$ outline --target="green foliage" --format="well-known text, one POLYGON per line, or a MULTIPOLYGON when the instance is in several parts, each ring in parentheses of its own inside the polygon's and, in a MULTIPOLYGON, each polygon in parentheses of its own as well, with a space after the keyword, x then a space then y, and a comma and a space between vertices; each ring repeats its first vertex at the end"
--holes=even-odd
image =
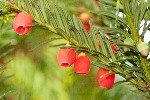
MULTIPOLYGON (((34 3, 36 2, 30 1, 24 1, 27 2, 26 4, 25 2, 26 6, 23 2, 21 6, 21 2, 16 1, 16 5, 18 2, 18 7, 20 7, 20 9, 25 9, 25 10, 30 12, 30 13, 37 22, 41 25, 46 27, 47 28, 51 31, 55 33, 56 33, 61 36, 65 39, 74 44, 72 45, 74 46, 78 46, 82 48, 86 47, 87 48, 90 50, 94 50, 91 52, 100 52, 100 54, 102 54, 97 56, 99 56, 104 60, 104 58, 102 58, 104 56, 100 51, 98 45, 96 45, 97 43, 97 38, 102 44, 102 40, 104 43, 105 41, 100 39, 99 37, 103 37, 103 38, 105 37, 101 35, 95 27, 92 31, 97 33, 91 33, 91 36, 89 37, 88 33, 83 26, 80 20, 74 16, 73 18, 70 16, 64 11, 60 8, 55 6, 49 5, 48 6, 49 2, 45 0, 46 1, 39 1, 41 5, 46 5, 45 7, 36 5, 34 3)), ((103 49, 102 51, 106 53, 107 52, 106 49, 101 48, 103 49)), ((112 50, 109 44, 107 48, 109 47, 111 52, 112 50)), ((110 58, 104 57, 108 59, 106 60, 109 61, 109 59, 110 58)), ((113 53, 112 51, 111 55, 115 55, 113 53)), ((105 38, 106 41, 109 41, 109 40, 105 38)), ((115 56, 112 57, 115 58, 115 56)))
MULTIPOLYGON (((57 39, 64 39, 70 42, 71 46, 67 47, 61 43, 54 46, 63 45, 64 48, 73 48, 80 52, 86 52, 90 56, 93 61, 93 65, 98 67, 102 67, 113 70, 118 74, 123 77, 134 86, 148 97, 150 97, 150 72, 147 58, 143 57, 137 49, 136 45, 139 43, 139 39, 143 39, 146 32, 149 28, 148 22, 150 17, 149 14, 149 7, 150 3, 149 0, 146 3, 142 0, 103 0, 99 0, 103 5, 102 9, 91 8, 92 12, 95 16, 100 17, 108 18, 109 23, 111 27, 106 26, 106 27, 95 26, 93 21, 90 22, 91 28, 91 32, 89 33, 87 32, 79 18, 74 15, 73 16, 69 15, 66 11, 59 7, 58 8, 57 2, 53 2, 48 0, 38 0, 37 2, 33 0, 13 0, 16 5, 9 6, 10 3, 6 1, 0 1, 9 5, 8 6, 0 5, 1 11, 0 17, 4 16, 4 14, 9 15, 8 13, 2 13, 6 7, 6 12, 11 11, 10 15, 21 11, 25 11, 29 13, 33 18, 35 22, 34 27, 38 29, 37 27, 44 29, 38 35, 34 34, 33 37, 37 36, 35 43, 31 41, 31 45, 29 45, 29 49, 32 51, 40 46, 57 39), (125 38, 132 38, 135 45, 131 46, 123 44, 125 38), (141 28, 140 23, 145 20, 143 31, 141 35, 139 35, 139 31, 141 28), (118 52, 116 53, 112 50, 111 43, 116 44, 118 52), (122 51, 124 46, 126 46, 131 49, 126 52, 122 51), (106 33, 112 37, 109 39, 103 35, 106 33), (119 13, 122 13, 122 16, 119 16, 119 13), (48 35, 51 38, 47 38, 48 35), (45 35, 42 33, 46 33, 45 35)), ((27 43, 25 41, 21 43, 27 43)), ((1 46, 3 48, 6 46, 1 46)), ((41 82, 43 80, 38 80, 41 82)), ((30 40, 28 43, 30 44, 30 40)), ((4 52, 1 53, 4 54, 4 52)), ((31 83, 33 82, 28 82, 31 83)))

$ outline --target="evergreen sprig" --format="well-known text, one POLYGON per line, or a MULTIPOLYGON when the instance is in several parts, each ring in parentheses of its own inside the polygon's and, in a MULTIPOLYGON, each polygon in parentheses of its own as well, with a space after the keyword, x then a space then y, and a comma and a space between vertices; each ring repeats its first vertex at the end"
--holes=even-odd
POLYGON ((93 57, 98 58, 94 64, 96 66, 114 70, 118 74, 124 77, 128 81, 135 86, 142 92, 146 94, 150 97, 150 72, 147 58, 141 56, 137 49, 136 45, 139 41, 139 39, 143 39, 144 35, 149 28, 148 21, 150 17, 149 14, 149 7, 150 3, 149 0, 146 3, 142 0, 108 0, 111 2, 107 2, 103 0, 98 0, 105 5, 103 10, 97 11, 91 11, 98 16, 105 16, 110 18, 112 23, 111 24, 115 27, 95 27, 91 22, 91 32, 89 33, 87 32, 82 23, 78 17, 69 15, 66 11, 56 5, 52 5, 53 3, 47 0, 39 0, 37 3, 33 0, 13 0, 15 4, 11 9, 15 9, 13 13, 21 11, 25 11, 29 13, 33 18, 35 22, 51 32, 52 32, 63 38, 68 41, 72 44, 72 48, 74 48, 79 51, 84 51, 93 57), (124 39, 128 37, 133 38, 135 45, 133 46, 129 46, 123 44, 124 39), (141 29, 140 25, 142 20, 145 20, 143 33, 139 36, 139 30, 141 29), (111 44, 113 41, 117 46, 118 51, 116 54, 112 49, 111 44), (122 48, 123 46, 128 46, 131 50, 125 53, 122 48), (105 32, 109 34, 113 38, 109 39, 104 36, 105 32), (119 12, 123 14, 123 17, 121 17, 115 12, 119 12), (108 7, 114 8, 111 12, 108 7), (99 43, 101 47, 101 51, 99 47, 99 43), (119 4, 117 6, 114 4, 119 4))

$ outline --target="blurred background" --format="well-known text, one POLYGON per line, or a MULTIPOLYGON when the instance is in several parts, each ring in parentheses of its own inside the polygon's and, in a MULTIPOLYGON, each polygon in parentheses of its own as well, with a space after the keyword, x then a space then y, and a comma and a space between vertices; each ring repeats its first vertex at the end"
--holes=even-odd
MULTIPOLYGON (((89 74, 85 76, 80 76, 74 73, 73 66, 68 68, 64 68, 59 66, 57 62, 57 58, 56 58, 59 48, 56 44, 64 44, 67 42, 64 40, 56 40, 51 43, 49 39, 57 36, 43 28, 35 24, 33 27, 32 31, 28 34, 24 36, 19 36, 13 31, 12 26, 14 15, 11 16, 1 16, 4 18, 9 20, 4 21, 0 21, 0 53, 0 91, 1 97, 0 95, 1 100, 128 100, 149 100, 138 93, 134 93, 135 88, 127 84, 118 84, 110 89, 103 89, 99 87, 96 79, 96 75, 99 68, 95 67, 96 66, 91 66, 91 70, 89 74)), ((102 5, 97 3, 97 1, 91 0, 75 0, 59 0, 54 2, 70 13, 79 16, 80 13, 86 12, 90 13, 89 11, 102 9, 103 7, 102 5)), ((91 14, 94 24, 100 26, 105 26, 109 25, 109 19, 102 17, 97 17, 91 14)), ((117 75, 115 82, 125 80, 121 76, 117 75)))

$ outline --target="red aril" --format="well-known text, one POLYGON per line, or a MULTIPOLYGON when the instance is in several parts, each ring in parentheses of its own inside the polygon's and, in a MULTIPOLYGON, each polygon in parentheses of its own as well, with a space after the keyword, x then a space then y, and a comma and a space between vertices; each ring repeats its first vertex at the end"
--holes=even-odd
POLYGON ((84 25, 84 26, 89 33, 90 31, 90 25, 91 24, 87 23, 85 24, 84 25))
POLYGON ((22 35, 26 34, 31 30, 33 22, 32 17, 26 12, 21 12, 17 14, 16 15, 13 22, 13 28, 16 33, 20 35, 22 35))
POLYGON ((67 67, 71 66, 74 62, 76 58, 76 54, 75 50, 71 49, 60 49, 58 52, 57 56, 58 64, 63 67, 67 67))
MULTIPOLYGON (((97 77, 98 83, 100 87, 104 88, 108 88, 106 89, 110 88, 114 85, 115 75, 116 74, 112 74, 110 73, 111 71, 103 68, 101 68, 98 70, 97 77)), ((114 71, 112 71, 112 72, 113 72, 114 71)))
POLYGON ((83 56, 78 56, 75 61, 74 64, 74 69, 76 73, 77 74, 81 75, 85 75, 89 73, 90 69, 90 60, 88 56, 82 55, 83 56))
POLYGON ((117 49, 115 44, 113 43, 111 43, 111 46, 115 54, 117 51, 117 49))

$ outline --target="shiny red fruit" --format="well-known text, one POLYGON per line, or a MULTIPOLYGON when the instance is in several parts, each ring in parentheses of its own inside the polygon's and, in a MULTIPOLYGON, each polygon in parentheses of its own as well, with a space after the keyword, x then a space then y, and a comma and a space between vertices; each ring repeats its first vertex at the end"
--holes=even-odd
POLYGON ((76 73, 80 75, 84 75, 88 74, 88 73, 90 70, 90 60, 88 56, 81 56, 77 57, 77 58, 74 63, 74 69, 76 73))
POLYGON ((90 31, 90 24, 88 23, 86 24, 84 24, 84 26, 89 33, 90 31))
POLYGON ((58 52, 57 56, 58 64, 63 67, 67 67, 71 66, 74 62, 76 58, 76 54, 75 50, 71 49, 60 49, 58 52))
POLYGON ((114 85, 115 75, 116 74, 109 74, 110 70, 104 69, 105 68, 101 68, 98 70, 97 77, 98 83, 100 87, 105 88, 107 89, 112 87, 114 85))
POLYGON ((17 14, 14 19, 13 24, 13 28, 16 33, 20 35, 22 35, 26 34, 31 30, 33 22, 32 17, 26 12, 21 12, 17 14))

